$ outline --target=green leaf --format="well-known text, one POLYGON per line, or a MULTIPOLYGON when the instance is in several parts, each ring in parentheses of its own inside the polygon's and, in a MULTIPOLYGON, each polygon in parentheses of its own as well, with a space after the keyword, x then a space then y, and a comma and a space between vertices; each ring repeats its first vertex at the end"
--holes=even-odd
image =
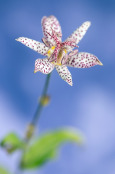
POLYGON ((0 174, 9 174, 7 170, 0 166, 0 174))
POLYGON ((16 150, 21 148, 24 147, 24 143, 16 134, 12 133, 11 133, 7 135, 6 135, 4 139, 1 141, 0 145, 6 149, 9 153, 11 153, 16 150))
POLYGON ((54 157, 57 149, 62 143, 69 141, 74 142, 80 144, 83 142, 83 139, 80 133, 76 130, 76 131, 72 129, 66 129, 68 128, 52 132, 46 133, 46 134, 42 136, 38 139, 27 149, 22 158, 21 167, 24 168, 28 169, 29 168, 33 168, 38 167, 42 165, 47 161, 54 157))

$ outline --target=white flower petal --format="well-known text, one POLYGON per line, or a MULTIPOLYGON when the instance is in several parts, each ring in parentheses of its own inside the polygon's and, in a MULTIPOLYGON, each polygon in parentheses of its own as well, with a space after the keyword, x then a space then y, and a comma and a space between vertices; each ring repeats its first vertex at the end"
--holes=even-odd
POLYGON ((95 55, 85 52, 80 52, 76 54, 77 55, 70 56, 67 63, 65 64, 68 66, 78 68, 87 68, 97 65, 103 65, 95 55))
MULTIPOLYGON (((65 40, 65 42, 68 41, 75 41, 76 44, 78 44, 83 37, 87 31, 91 24, 91 22, 87 21, 85 22, 77 29, 65 40)), ((70 50, 74 48, 75 47, 68 46, 68 50, 70 50)))
POLYGON ((68 84, 72 86, 73 85, 72 81, 72 77, 71 74, 68 69, 65 65, 61 66, 55 66, 57 71, 62 79, 68 83, 68 84))
POLYGON ((38 51, 37 52, 43 55, 46 55, 49 48, 45 46, 46 45, 42 43, 28 38, 24 37, 20 37, 17 39, 16 40, 20 42, 26 46, 34 50, 34 51, 38 51))
POLYGON ((54 33, 57 33, 57 37, 59 37, 61 39, 62 34, 61 27, 59 23, 59 22, 55 16, 51 16, 47 17, 45 15, 42 19, 42 20, 41 24, 42 22, 42 27, 44 36, 47 40, 49 42, 53 45, 55 45, 54 39, 50 37, 52 36, 52 30, 56 32, 54 33))
POLYGON ((45 74, 47 74, 51 73, 54 68, 54 65, 53 64, 49 62, 47 58, 43 59, 36 59, 35 64, 35 70, 34 71, 35 73, 39 71, 45 74))

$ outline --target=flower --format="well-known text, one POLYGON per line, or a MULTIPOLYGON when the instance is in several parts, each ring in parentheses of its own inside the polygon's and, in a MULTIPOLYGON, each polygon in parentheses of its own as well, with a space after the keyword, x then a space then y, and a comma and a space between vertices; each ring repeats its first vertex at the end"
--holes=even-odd
POLYGON ((85 52, 78 52, 78 50, 73 48, 79 47, 77 45, 81 39, 82 39, 89 27, 91 23, 88 21, 85 22, 77 29, 63 42, 62 41, 62 34, 61 27, 58 21, 55 16, 51 16, 47 17, 46 16, 42 18, 42 27, 44 36, 42 40, 44 42, 43 43, 24 37, 20 37, 16 40, 20 42, 30 48, 47 57, 43 59, 37 59, 35 62, 35 69, 34 71, 35 73, 39 71, 45 74, 51 73, 51 71, 55 68, 63 80, 67 82, 68 84, 72 86, 72 78, 71 74, 68 69, 67 66, 71 67, 80 68, 87 68, 91 67, 95 65, 102 65, 102 64, 97 57, 92 54, 85 52))

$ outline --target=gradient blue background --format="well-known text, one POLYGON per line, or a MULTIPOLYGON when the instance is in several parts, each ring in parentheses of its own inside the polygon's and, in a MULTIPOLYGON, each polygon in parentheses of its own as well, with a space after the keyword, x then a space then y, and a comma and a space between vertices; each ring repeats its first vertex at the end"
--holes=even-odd
MULTIPOLYGON (((55 15, 60 22, 63 34, 63 40, 67 38, 71 33, 85 21, 89 20, 92 24, 85 36, 79 44, 79 51, 83 51, 95 54, 99 59, 103 62, 104 66, 95 66, 94 68, 86 69, 79 69, 69 68, 72 74, 74 86, 72 87, 67 84, 60 78, 55 70, 53 71, 48 93, 51 95, 51 102, 49 106, 43 110, 39 123, 39 133, 45 132, 66 126, 72 126, 81 130, 86 138, 86 144, 82 148, 70 143, 65 145, 61 148, 59 157, 52 162, 52 161, 48 163, 37 171, 31 173, 49 174, 53 173, 58 174, 115 174, 115 0, 56 0, 1 0, 0 3, 0 139, 9 132, 16 131, 20 136, 24 136, 24 133, 26 125, 31 119, 37 106, 38 97, 40 96, 45 80, 46 76, 40 73, 33 74, 35 58, 42 58, 42 56, 21 44, 14 39, 22 36, 34 39, 40 41, 42 37, 41 20, 43 16, 55 15)), ((6 166, 9 170, 14 171, 18 160, 18 153, 17 153, 10 156, 0 148, 0 164, 6 166)))

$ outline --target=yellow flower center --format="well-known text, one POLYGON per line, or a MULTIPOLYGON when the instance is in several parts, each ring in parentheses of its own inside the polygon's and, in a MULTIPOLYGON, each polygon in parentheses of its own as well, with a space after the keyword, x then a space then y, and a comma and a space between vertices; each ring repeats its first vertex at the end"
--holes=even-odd
POLYGON ((62 58, 67 54, 67 50, 65 49, 60 49, 59 53, 57 58, 56 65, 62 65, 62 58))
MULTIPOLYGON (((51 63, 55 65, 61 66, 62 65, 61 61, 62 63, 62 58, 67 54, 67 50, 64 48, 62 49, 60 49, 57 57, 57 60, 56 60, 52 62, 51 63)), ((47 52, 48 58, 50 58, 54 51, 55 47, 56 46, 52 46, 47 52)))
POLYGON ((56 46, 52 46, 48 51, 47 53, 48 57, 50 57, 54 51, 55 47, 56 46))

